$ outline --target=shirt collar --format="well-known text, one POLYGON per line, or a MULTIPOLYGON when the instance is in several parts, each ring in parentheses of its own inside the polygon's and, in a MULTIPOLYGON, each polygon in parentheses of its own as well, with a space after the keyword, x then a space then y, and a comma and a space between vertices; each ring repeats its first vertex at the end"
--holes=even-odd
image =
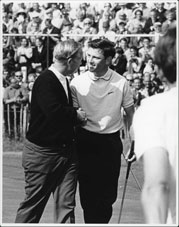
POLYGON ((112 75, 111 69, 108 68, 107 72, 102 76, 100 77, 95 76, 94 73, 90 72, 89 71, 89 76, 92 80, 97 81, 98 80, 102 80, 109 81, 111 79, 112 75))
POLYGON ((52 71, 60 81, 66 81, 66 77, 59 72, 53 65, 53 63, 48 69, 52 71))

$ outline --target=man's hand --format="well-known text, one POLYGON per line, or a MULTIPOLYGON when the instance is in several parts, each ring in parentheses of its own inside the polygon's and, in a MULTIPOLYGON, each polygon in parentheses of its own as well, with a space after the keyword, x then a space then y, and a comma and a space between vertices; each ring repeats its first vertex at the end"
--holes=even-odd
POLYGON ((83 123, 81 124, 86 124, 87 120, 86 113, 80 108, 78 109, 77 110, 77 118, 83 123))
POLYGON ((132 163, 132 162, 136 161, 136 156, 134 152, 134 145, 135 141, 133 140, 131 143, 131 147, 129 151, 127 153, 125 158, 127 161, 132 163))

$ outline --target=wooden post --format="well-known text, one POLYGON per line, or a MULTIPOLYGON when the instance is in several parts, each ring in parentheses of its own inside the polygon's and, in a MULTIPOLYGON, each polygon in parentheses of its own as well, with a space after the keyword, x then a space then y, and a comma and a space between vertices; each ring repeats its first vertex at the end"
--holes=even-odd
POLYGON ((11 136, 11 126, 10 123, 11 125, 10 120, 10 106, 11 105, 7 104, 7 117, 8 131, 8 135, 11 136))

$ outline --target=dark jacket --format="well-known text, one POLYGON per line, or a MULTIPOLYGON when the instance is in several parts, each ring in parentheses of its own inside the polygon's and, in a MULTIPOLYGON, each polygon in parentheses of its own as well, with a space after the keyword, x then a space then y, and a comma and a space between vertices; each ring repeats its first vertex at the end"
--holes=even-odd
POLYGON ((62 85, 52 71, 48 70, 43 71, 41 75, 36 79, 32 92, 31 107, 31 113, 29 129, 27 133, 27 139, 37 145, 45 147, 50 147, 65 146, 72 143, 74 136, 74 130, 73 126, 77 123, 77 114, 76 110, 72 106, 72 100, 70 91, 69 93, 69 103, 64 89, 62 85))
POLYGON ((43 46, 42 50, 40 51, 42 52, 39 52, 37 47, 33 48, 32 63, 41 63, 43 70, 46 68, 47 68, 47 50, 46 46, 43 46))

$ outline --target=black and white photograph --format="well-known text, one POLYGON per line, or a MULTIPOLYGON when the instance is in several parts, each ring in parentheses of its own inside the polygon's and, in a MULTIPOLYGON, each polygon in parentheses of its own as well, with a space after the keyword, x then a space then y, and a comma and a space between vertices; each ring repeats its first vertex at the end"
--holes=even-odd
POLYGON ((178 66, 178 0, 137 0, 88 1, 26 0, 0 0, 0 21, 1 35, 0 40, 2 61, 0 65, 2 78, 1 82, 1 140, 0 177, 1 181, 0 194, 0 227, 22 226, 104 226, 178 226, 178 66))

